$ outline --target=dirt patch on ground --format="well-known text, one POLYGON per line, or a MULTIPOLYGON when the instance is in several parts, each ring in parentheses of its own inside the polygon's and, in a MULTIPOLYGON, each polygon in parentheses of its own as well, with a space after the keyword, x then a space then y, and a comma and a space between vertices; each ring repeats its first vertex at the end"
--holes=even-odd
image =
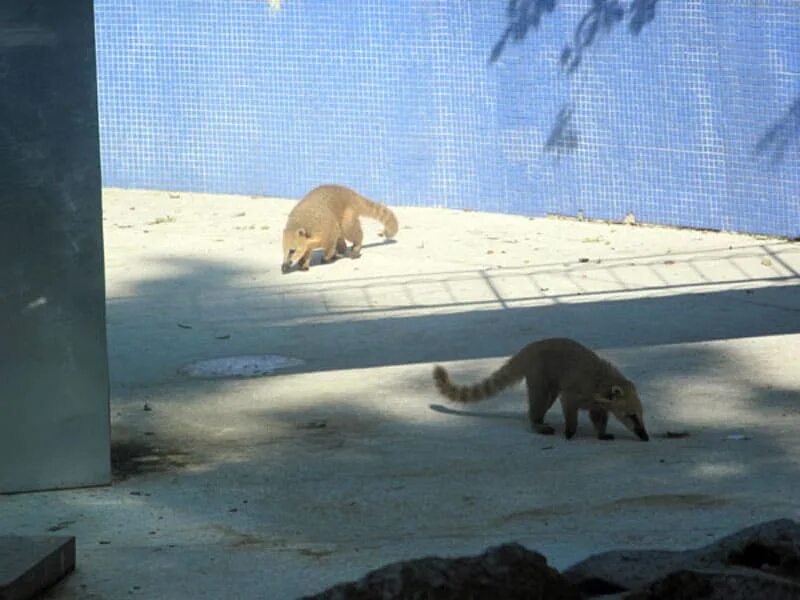
MULTIPOLYGON (((649 495, 622 498, 593 507, 593 509, 603 513, 608 513, 634 509, 649 509, 672 510, 712 508, 720 508, 729 504, 728 499, 702 494, 655 494, 649 495)), ((533 508, 508 514, 495 519, 494 524, 499 525, 526 520, 551 518, 587 510, 583 505, 576 503, 567 504, 551 505, 533 508)))
POLYGON ((687 509, 710 508, 718 508, 726 505, 730 502, 724 498, 703 494, 654 494, 617 499, 603 506, 609 510, 631 508, 687 509))
POLYGON ((114 481, 122 481, 141 474, 174 471, 185 467, 189 462, 187 453, 167 448, 160 444, 150 443, 146 441, 127 439, 129 440, 112 440, 111 449, 111 458, 112 474, 114 481))

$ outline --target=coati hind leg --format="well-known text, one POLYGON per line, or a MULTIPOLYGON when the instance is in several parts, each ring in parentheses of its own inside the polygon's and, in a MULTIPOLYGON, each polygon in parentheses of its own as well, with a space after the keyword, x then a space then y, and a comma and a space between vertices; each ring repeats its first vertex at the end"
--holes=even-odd
POLYGON ((342 256, 346 255, 347 251, 347 245, 345 240, 343 237, 339 237, 336 242, 336 253, 338 256, 342 256))
POLYGON ((578 412, 577 408, 571 407, 565 405, 563 408, 565 423, 565 437, 570 440, 575 434, 577 430, 578 418, 578 412))
POLYGON ((565 422, 565 437, 570 440, 575 434, 577 430, 578 420, 578 407, 579 403, 575 401, 575 399, 562 394, 561 401, 565 422))
POLYGON ((590 417, 598 438, 601 440, 613 440, 615 435, 606 433, 608 418, 608 411, 604 409, 595 407, 590 409, 590 417))
POLYGON ((358 216, 354 213, 349 213, 344 216, 342 223, 342 231, 345 238, 353 242, 353 244, 351 248, 350 257, 354 259, 360 257, 363 239, 363 233, 358 216))
POLYGON ((547 411, 553 403, 556 398, 551 398, 551 393, 549 389, 539 381, 539 378, 530 377, 526 377, 526 382, 528 397, 528 413, 531 429, 536 432, 545 435, 552 435, 555 431, 553 427, 544 422, 544 417, 547 411))

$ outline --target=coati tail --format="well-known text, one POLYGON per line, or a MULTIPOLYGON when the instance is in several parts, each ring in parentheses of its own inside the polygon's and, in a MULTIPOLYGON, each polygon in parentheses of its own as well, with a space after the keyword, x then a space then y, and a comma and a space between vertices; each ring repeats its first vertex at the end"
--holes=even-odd
POLYGON ((377 220, 383 224, 384 228, 383 234, 387 239, 395 236, 398 230, 398 221, 393 211, 384 205, 370 200, 361 196, 362 203, 361 212, 364 216, 377 220))
POLYGON ((480 401, 495 395, 522 378, 513 374, 510 365, 506 363, 486 379, 474 385, 462 386, 453 384, 446 370, 442 366, 436 365, 433 372, 434 382, 440 393, 455 402, 467 403, 480 401))

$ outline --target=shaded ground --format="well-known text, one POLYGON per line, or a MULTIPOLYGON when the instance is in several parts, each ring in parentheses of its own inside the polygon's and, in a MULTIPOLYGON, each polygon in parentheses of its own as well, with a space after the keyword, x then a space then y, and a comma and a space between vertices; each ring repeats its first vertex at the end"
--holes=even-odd
MULTIPOLYGON (((0 497, 0 531, 29 535, 58 530, 77 537, 77 569, 49 598, 255 598, 290 598, 315 592, 393 561, 422 555, 474 555, 497 543, 516 541, 541 552, 559 570, 595 552, 632 546, 683 549, 765 519, 798 516, 796 485, 800 455, 800 371, 790 367, 800 348, 800 245, 744 236, 426 209, 397 209, 401 227, 396 244, 380 244, 378 223, 366 222, 367 242, 362 258, 313 267, 306 273, 280 274, 280 232, 292 202, 269 199, 107 190, 105 208, 115 485, 105 488, 0 497), (430 378, 431 362, 445 362, 458 380, 482 377, 529 340, 554 335, 575 337, 612 359, 640 386, 651 443, 637 442, 614 422, 615 442, 595 441, 585 417, 574 440, 533 435, 526 429, 522 388, 473 408, 489 418, 442 413, 430 378), (197 359, 264 353, 296 357, 305 363, 284 374, 245 380, 191 380, 177 371, 197 359), (666 438, 667 431, 689 433, 685 438, 666 438)), ((561 413, 554 409, 548 420, 563 432, 561 413)))

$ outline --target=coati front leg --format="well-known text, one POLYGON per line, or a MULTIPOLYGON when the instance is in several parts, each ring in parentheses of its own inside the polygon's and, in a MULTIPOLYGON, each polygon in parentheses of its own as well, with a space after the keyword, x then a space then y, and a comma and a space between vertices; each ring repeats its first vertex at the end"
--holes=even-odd
POLYGON ((598 438, 601 440, 613 440, 615 435, 606 433, 608 418, 608 411, 599 407, 594 407, 589 410, 591 420, 598 438))
POLYGON ((553 404, 555 398, 551 398, 550 390, 544 385, 537 381, 538 378, 527 376, 526 383, 528 395, 528 412, 531 429, 539 434, 548 435, 552 435, 555 431, 553 427, 544 422, 544 417, 547 411, 553 404))
POLYGON ((337 238, 335 242, 324 248, 324 253, 322 259, 322 263, 329 263, 334 261, 338 258, 337 251, 338 245, 340 238, 337 238))
POLYGON ((308 239, 306 243, 302 248, 298 248, 296 251, 298 257, 296 263, 301 270, 305 271, 309 271, 313 250, 320 245, 315 239, 308 239))
POLYGON ((310 250, 306 250, 301 256, 298 260, 297 263, 300 269, 307 272, 310 268, 311 256, 312 254, 310 250))

